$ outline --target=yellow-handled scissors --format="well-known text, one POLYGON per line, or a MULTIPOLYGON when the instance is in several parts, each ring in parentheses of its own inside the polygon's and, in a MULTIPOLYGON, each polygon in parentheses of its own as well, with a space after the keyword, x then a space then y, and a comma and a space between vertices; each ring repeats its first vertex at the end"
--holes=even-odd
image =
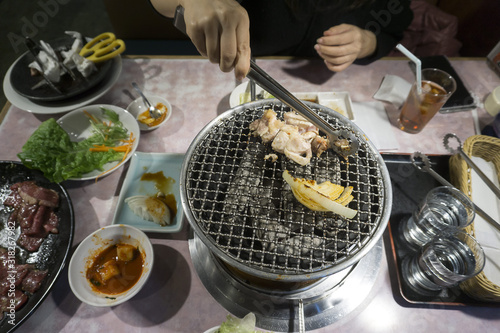
POLYGON ((125 44, 123 40, 117 39, 113 33, 110 32, 106 32, 99 35, 93 39, 84 46, 79 53, 82 56, 96 63, 102 62, 111 59, 125 51, 125 44))

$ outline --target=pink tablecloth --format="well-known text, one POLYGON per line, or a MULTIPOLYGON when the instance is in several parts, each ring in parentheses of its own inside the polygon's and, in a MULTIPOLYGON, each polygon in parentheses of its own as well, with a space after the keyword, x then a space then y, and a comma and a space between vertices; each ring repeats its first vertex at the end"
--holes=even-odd
MULTIPOLYGON (((228 313, 204 288, 191 263, 187 240, 187 221, 182 233, 151 236, 156 256, 153 276, 143 290, 131 301, 113 308, 95 308, 82 303, 71 293, 65 271, 55 285, 52 292, 34 314, 20 327, 19 332, 93 332, 100 331, 123 332, 135 331, 148 332, 203 332, 223 321, 228 313)), ((196 135, 209 121, 229 108, 229 95, 238 83, 231 74, 222 74, 216 66, 203 59, 168 59, 124 59, 122 73, 116 85, 96 103, 114 104, 125 108, 136 96, 130 84, 134 80, 148 93, 166 97, 172 103, 173 113, 169 124, 155 131, 141 134, 138 151, 184 153, 196 135)), ((315 332, 415 332, 472 331, 491 332, 500 330, 500 316, 496 308, 467 306, 448 309, 440 306, 407 307, 397 296, 394 273, 390 271, 385 256, 377 282, 366 302, 353 315, 315 332)), ((280 59, 258 59, 259 65, 292 92, 317 92, 348 91, 356 107, 357 103, 369 105, 385 74, 395 74, 411 82, 412 76, 406 60, 382 60, 365 67, 353 66, 341 73, 334 74, 326 70, 321 62, 292 61, 280 59)), ((76 218, 75 246, 90 233, 100 227, 111 223, 126 167, 98 181, 65 182, 73 202, 76 218)), ((445 133, 455 132, 464 140, 492 120, 480 106, 477 110, 436 116, 424 131, 417 135, 406 134, 386 123, 381 131, 370 129, 369 137, 392 135, 399 144, 394 153, 410 153, 417 150, 430 154, 445 154, 441 139, 445 133)), ((26 112, 12 105, 0 127, 0 160, 18 160, 17 155, 25 141, 43 120, 61 115, 42 115, 26 112)), ((500 85, 500 79, 488 69, 484 60, 459 60, 452 63, 469 88, 480 101, 495 87, 500 85)), ((358 108, 357 117, 370 117, 371 108, 358 108)), ((394 110, 388 109, 384 117, 392 118, 394 110)))

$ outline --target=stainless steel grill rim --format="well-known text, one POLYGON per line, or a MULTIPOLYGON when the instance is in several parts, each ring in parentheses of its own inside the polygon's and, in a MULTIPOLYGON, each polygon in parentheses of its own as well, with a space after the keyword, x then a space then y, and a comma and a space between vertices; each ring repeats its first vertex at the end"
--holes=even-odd
POLYGON ((280 116, 291 109, 276 100, 264 100, 241 105, 227 111, 213 120, 199 133, 187 151, 182 168, 180 180, 182 205, 191 226, 208 248, 229 264, 249 274, 265 278, 292 281, 302 281, 326 276, 339 271, 359 261, 380 238, 387 224, 392 203, 392 194, 388 172, 380 155, 361 130, 352 122, 334 111, 314 103, 307 103, 337 129, 346 129, 356 134, 360 147, 358 153, 345 161, 329 149, 319 158, 314 157, 308 166, 302 167, 281 156, 276 163, 264 160, 264 156, 272 151, 270 145, 262 144, 259 138, 251 137, 248 126, 254 120, 260 118, 266 109, 271 108, 280 116), (319 182, 326 180, 354 187, 355 200, 349 206, 358 210, 358 215, 352 220, 343 219, 331 213, 312 212, 297 202, 281 178, 281 174, 284 169, 301 178, 315 179, 319 182))

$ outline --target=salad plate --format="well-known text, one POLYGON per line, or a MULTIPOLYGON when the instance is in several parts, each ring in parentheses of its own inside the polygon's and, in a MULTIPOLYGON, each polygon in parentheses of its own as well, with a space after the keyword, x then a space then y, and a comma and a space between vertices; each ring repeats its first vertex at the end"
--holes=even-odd
POLYGON ((57 123, 67 132, 70 137, 71 141, 77 142, 85 139, 92 135, 92 127, 89 121, 88 114, 101 118, 103 112, 102 108, 111 110, 118 114, 119 118, 123 125, 132 135, 135 140, 130 151, 124 160, 111 162, 107 163, 103 166, 103 170, 95 170, 85 174, 78 178, 69 178, 69 180, 90 180, 105 176, 115 171, 129 160, 137 148, 139 142, 140 132, 139 126, 134 116, 122 108, 111 105, 99 104, 101 105, 93 105, 77 109, 66 114, 57 120, 57 123))
POLYGON ((183 212, 180 195, 179 180, 184 154, 168 153, 155 153, 135 152, 132 157, 119 197, 116 211, 112 223, 115 224, 121 224, 133 226, 145 232, 173 233, 178 232, 182 229, 183 221, 183 212), (164 226, 145 220, 134 214, 125 201, 127 198, 138 195, 155 196, 160 191, 167 197, 173 198, 169 202, 169 206, 173 206, 171 224, 164 226))

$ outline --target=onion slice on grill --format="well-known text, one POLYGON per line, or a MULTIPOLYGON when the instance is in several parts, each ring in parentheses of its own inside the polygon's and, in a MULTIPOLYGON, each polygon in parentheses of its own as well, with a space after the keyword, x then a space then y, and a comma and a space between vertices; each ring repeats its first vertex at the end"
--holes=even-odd
POLYGON ((328 181, 318 184, 314 180, 310 180, 295 178, 286 170, 282 174, 283 179, 289 184, 296 199, 302 204, 312 210, 317 211, 330 211, 350 219, 356 216, 357 211, 345 206, 352 200, 352 187, 345 188, 341 186, 328 181))

